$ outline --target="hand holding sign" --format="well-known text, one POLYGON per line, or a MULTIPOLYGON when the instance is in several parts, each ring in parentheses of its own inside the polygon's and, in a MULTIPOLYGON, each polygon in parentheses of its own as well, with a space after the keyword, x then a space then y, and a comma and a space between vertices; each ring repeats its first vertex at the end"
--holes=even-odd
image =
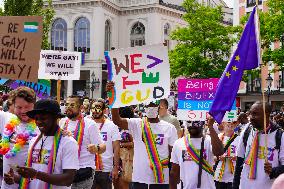
POLYGON ((155 45, 151 46, 145 46, 111 51, 105 53, 105 56, 108 67, 109 80, 115 81, 116 85, 108 90, 110 106, 114 108, 146 103, 163 98, 167 98, 170 92, 170 70, 167 52, 167 48, 162 45, 155 45))

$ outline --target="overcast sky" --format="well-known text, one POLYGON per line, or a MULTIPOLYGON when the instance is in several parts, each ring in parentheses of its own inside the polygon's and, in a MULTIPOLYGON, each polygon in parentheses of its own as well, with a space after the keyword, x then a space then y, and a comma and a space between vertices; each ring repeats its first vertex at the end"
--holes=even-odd
POLYGON ((0 0, 0 7, 3 7, 3 0, 0 0))

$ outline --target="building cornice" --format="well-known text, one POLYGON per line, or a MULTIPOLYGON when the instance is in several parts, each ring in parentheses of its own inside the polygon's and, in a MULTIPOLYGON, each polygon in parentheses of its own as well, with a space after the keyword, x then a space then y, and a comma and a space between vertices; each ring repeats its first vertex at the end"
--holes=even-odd
POLYGON ((54 1, 53 4, 53 8, 56 9, 72 8, 81 7, 86 7, 90 9, 90 8, 95 7, 101 7, 107 10, 116 15, 126 16, 129 15, 133 15, 151 13, 158 13, 174 17, 179 18, 184 14, 184 12, 180 10, 178 10, 158 4, 151 4, 140 6, 124 7, 120 7, 108 1, 95 0, 91 1, 81 0, 83 1, 54 1))

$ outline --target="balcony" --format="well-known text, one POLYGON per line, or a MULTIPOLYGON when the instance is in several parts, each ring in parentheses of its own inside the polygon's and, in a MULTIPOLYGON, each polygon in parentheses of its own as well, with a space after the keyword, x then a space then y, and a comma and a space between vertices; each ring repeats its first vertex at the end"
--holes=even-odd
MULTIPOLYGON (((256 5, 256 0, 247 0, 247 7, 252 7, 256 5)), ((259 0, 258 3, 258 5, 262 5, 262 0, 259 0)))

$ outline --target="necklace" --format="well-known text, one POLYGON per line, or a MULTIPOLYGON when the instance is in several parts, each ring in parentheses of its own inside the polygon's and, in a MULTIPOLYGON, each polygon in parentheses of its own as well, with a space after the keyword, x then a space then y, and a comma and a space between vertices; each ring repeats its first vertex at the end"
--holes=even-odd
POLYGON ((40 149, 38 156, 38 163, 41 163, 42 157, 42 149, 45 142, 48 137, 47 135, 45 138, 46 139, 41 138, 42 140, 41 146, 40 149))
POLYGON ((7 158, 15 157, 24 146, 31 138, 36 136, 37 135, 35 131, 36 127, 35 121, 33 120, 27 123, 25 130, 21 133, 16 134, 15 143, 11 150, 10 145, 11 138, 12 136, 15 132, 16 127, 21 123, 21 120, 15 115, 13 115, 13 116, 10 120, 5 126, 2 138, 0 145, 0 154, 3 155, 7 158))

